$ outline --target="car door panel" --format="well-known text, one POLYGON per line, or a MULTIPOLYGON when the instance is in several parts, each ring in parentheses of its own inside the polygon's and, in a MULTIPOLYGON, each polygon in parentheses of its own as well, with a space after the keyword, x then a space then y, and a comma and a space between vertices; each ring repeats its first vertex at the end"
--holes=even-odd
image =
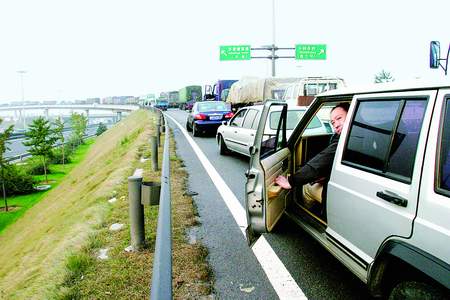
MULTIPOLYGON (((286 165, 289 161, 290 157, 290 151, 286 146, 286 130, 284 122, 284 134, 280 127, 276 135, 273 137, 274 141, 279 137, 281 142, 274 142, 272 152, 265 154, 261 153, 263 140, 267 143, 267 137, 263 139, 268 113, 272 106, 270 103, 266 103, 262 112, 255 138, 255 142, 252 149, 252 154, 250 164, 250 168, 247 173, 246 194, 246 204, 248 227, 246 231, 250 241, 252 233, 260 234, 264 232, 269 232, 273 229, 285 210, 287 191, 281 189, 274 184, 274 181, 277 176, 282 174, 286 175, 287 171, 286 165)), ((286 120, 286 109, 284 109, 282 119, 286 120)), ((287 105, 278 103, 276 105, 287 105)))
MULTIPOLYGON (((366 95, 355 96, 348 118, 355 118, 358 103, 380 103, 384 101, 388 104, 395 101, 401 102, 416 97, 422 99, 428 99, 423 116, 423 125, 418 136, 417 149, 414 155, 414 164, 410 182, 399 179, 386 173, 380 174, 376 170, 343 161, 344 150, 351 134, 350 130, 351 126, 357 127, 359 123, 354 120, 344 126, 337 150, 330 180, 328 184, 327 201, 328 233, 344 245, 349 243, 356 254, 357 252, 368 264, 376 255, 377 251, 384 240, 392 236, 399 236, 407 238, 412 234, 412 224, 416 214, 420 177, 427 136, 428 128, 433 108, 432 104, 436 96, 434 91, 422 92, 387 93, 374 96, 366 95), (403 199, 408 201, 406 207, 390 201, 383 194, 403 199), (365 224, 368 225, 355 227, 354 224, 365 224)), ((357 137, 362 148, 366 147, 373 157, 381 157, 383 144, 380 140, 383 130, 374 128, 372 134, 363 134, 357 137)), ((401 121, 403 117, 404 108, 397 117, 401 121)), ((391 152, 389 160, 396 154, 392 147, 391 152)), ((364 129, 369 133, 371 129, 365 125, 364 129)))

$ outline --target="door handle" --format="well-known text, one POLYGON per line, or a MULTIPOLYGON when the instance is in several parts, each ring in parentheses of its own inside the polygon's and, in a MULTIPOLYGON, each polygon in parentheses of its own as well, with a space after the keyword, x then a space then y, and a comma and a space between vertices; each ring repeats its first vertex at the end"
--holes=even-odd
POLYGON ((389 202, 402 207, 407 207, 407 205, 408 201, 394 193, 387 191, 379 191, 376 193, 377 197, 378 197, 389 202))

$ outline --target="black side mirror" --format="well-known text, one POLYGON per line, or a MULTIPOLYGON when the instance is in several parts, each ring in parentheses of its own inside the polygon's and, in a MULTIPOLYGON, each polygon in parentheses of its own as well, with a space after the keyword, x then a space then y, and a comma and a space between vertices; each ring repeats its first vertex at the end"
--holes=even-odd
POLYGON ((222 125, 228 125, 228 121, 222 121, 222 125))
POLYGON ((430 44, 430 68, 436 69, 439 68, 440 52, 440 43, 437 41, 431 41, 430 44))

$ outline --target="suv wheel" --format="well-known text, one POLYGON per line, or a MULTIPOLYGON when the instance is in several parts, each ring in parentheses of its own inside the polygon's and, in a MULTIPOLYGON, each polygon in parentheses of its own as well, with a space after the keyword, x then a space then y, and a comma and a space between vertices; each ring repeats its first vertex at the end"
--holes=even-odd
POLYGON ((188 131, 192 131, 192 128, 190 126, 188 120, 186 123, 186 127, 185 125, 187 131, 190 132, 188 131))
POLYGON ((425 283, 412 281, 405 281, 407 282, 402 282, 396 285, 389 296, 389 300, 411 299, 446 299, 446 296, 437 288, 425 283))
POLYGON ((218 139, 219 147, 219 151, 220 155, 225 155, 229 153, 229 151, 224 141, 222 136, 220 134, 218 139))

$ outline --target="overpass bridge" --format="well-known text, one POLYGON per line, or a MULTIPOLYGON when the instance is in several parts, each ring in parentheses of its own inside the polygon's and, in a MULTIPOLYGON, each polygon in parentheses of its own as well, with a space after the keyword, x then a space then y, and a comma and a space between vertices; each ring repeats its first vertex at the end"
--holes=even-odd
MULTIPOLYGON (((45 117, 49 120, 49 110, 67 110, 71 113, 76 110, 79 111, 84 111, 85 115, 90 119, 90 111, 110 111, 115 117, 115 122, 120 121, 122 117, 122 113, 127 112, 131 112, 140 108, 138 105, 121 105, 99 104, 89 104, 91 105, 84 104, 80 105, 76 104, 60 104, 50 105, 40 104, 38 105, 32 105, 10 106, 6 106, 0 107, 0 112, 10 111, 14 112, 14 115, 19 118, 19 123, 23 122, 23 127, 26 128, 26 120, 25 116, 24 111, 29 110, 42 110, 45 117)), ((91 116, 94 117, 101 117, 99 116, 91 116)))

